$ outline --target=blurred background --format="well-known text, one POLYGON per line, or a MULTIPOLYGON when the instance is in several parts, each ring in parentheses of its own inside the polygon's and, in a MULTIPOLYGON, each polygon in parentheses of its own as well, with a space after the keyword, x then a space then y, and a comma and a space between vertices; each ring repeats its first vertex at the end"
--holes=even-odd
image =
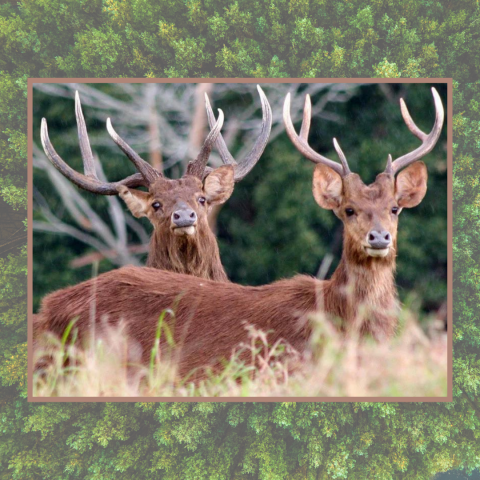
MULTIPOLYGON (((33 95, 34 235, 33 256, 34 306, 35 313, 43 296, 52 291, 90 278, 97 267, 101 273, 126 264, 144 265, 151 228, 147 219, 135 219, 119 197, 106 197, 79 190, 54 169, 44 154, 40 141, 41 117, 47 118, 51 142, 60 156, 74 169, 83 172, 74 114, 74 93, 79 91, 92 148, 107 179, 114 182, 135 172, 134 167, 114 143, 105 128, 106 117, 111 117, 114 128, 139 154, 171 178, 181 177, 190 159, 195 157, 208 131, 203 95, 208 92, 215 114, 220 107, 226 115, 222 133, 233 156, 240 162, 249 151, 258 135, 261 122, 261 106, 255 84, 34 84, 33 95)), ((211 224, 217 234, 222 261, 231 280, 245 285, 260 285, 300 273, 329 278, 337 265, 342 251, 342 224, 331 211, 322 210, 314 201, 311 188, 314 165, 299 154, 285 134, 282 116, 283 104, 287 91, 292 93, 291 116, 299 132, 305 94, 311 94, 313 107, 309 142, 314 150, 338 162, 332 141, 336 137, 348 159, 351 170, 359 174, 365 183, 370 183, 384 170, 388 153, 396 158, 418 147, 421 142, 408 131, 400 112, 399 98, 404 98, 414 121, 426 133, 433 127, 435 114, 431 87, 436 86, 446 110, 447 89, 445 84, 261 84, 272 108, 273 122, 270 140, 261 159, 247 177, 236 185, 232 197, 211 215, 211 224)), ((446 318, 447 273, 447 118, 441 136, 433 151, 424 158, 429 174, 427 195, 419 206, 402 212, 399 219, 397 273, 396 279, 401 300, 441 319, 446 318)), ((216 167, 222 162, 214 149, 209 164, 216 167)))

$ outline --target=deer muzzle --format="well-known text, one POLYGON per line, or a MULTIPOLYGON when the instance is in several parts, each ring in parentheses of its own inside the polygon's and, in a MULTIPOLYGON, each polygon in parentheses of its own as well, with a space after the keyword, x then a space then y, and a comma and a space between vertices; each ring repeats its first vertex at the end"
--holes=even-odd
POLYGON ((197 214, 192 209, 184 208, 175 211, 171 217, 171 224, 175 235, 192 235, 196 232, 197 214))
POLYGON ((392 239, 391 235, 388 231, 382 230, 371 230, 367 235, 367 242, 366 251, 369 256, 376 257, 385 257, 388 253, 392 244, 392 239))

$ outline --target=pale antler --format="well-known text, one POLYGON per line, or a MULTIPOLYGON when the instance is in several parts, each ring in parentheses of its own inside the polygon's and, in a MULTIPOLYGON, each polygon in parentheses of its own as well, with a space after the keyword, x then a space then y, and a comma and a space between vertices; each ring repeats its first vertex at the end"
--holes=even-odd
MULTIPOLYGON (((78 129, 78 134, 84 169, 84 174, 79 173, 66 164, 64 160, 58 155, 49 139, 46 119, 42 118, 41 131, 41 139, 44 150, 48 158, 58 171, 80 188, 97 194, 108 195, 118 195, 117 187, 123 185, 132 188, 143 186, 147 187, 157 179, 163 175, 155 169, 138 155, 116 132, 111 124, 110 118, 107 119, 107 130, 114 141, 133 163, 139 172, 117 182, 104 182, 99 180, 95 170, 95 164, 81 107, 79 95, 77 90, 75 97, 75 111, 78 129)), ((219 118, 205 141, 201 151, 195 160, 189 163, 186 174, 196 175, 202 178, 210 152, 223 124, 223 112, 220 111, 219 118)))
POLYGON ((199 154, 198 154, 196 158, 188 163, 185 175, 194 175, 203 180, 207 169, 206 165, 214 144, 217 139, 223 125, 224 117, 223 111, 219 108, 219 116, 217 121, 211 128, 211 130, 206 139, 199 154))
POLYGON ((117 134, 112 125, 110 118, 108 118, 106 123, 108 132, 114 141, 125 154, 132 162, 145 179, 148 184, 149 185, 154 182, 160 177, 164 175, 155 169, 147 162, 140 157, 121 137, 117 134))
MULTIPOLYGON (((272 113, 270 105, 261 87, 257 84, 257 89, 259 93, 262 105, 262 121, 261 132, 252 149, 243 161, 239 163, 235 160, 229 151, 221 134, 217 137, 216 144, 220 157, 225 165, 234 165, 234 182, 240 181, 251 171, 258 161, 267 145, 272 125, 272 113)), ((208 120, 211 129, 215 119, 207 94, 205 94, 205 100, 208 120)))
MULTIPOLYGON (((223 125, 224 118, 223 113, 220 109, 219 112, 219 117, 217 122, 213 125, 209 134, 205 140, 200 152, 195 159, 188 163, 185 175, 193 175, 203 179, 205 168, 214 143, 223 125)), ((117 135, 110 123, 110 118, 107 121, 107 128, 113 139, 117 144, 140 170, 141 162, 146 163, 146 168, 155 176, 154 181, 158 176, 162 175, 142 159, 117 135)))
POLYGON ((42 117, 41 130, 41 141, 46 155, 57 170, 76 185, 81 188, 90 192, 105 195, 118 195, 117 187, 123 185, 132 188, 143 186, 148 186, 147 180, 142 173, 137 173, 117 182, 103 182, 98 179, 95 169, 95 165, 89 141, 86 127, 82 111, 78 92, 76 92, 75 101, 75 110, 78 129, 79 140, 84 168, 84 174, 79 173, 66 164, 62 158, 58 155, 49 139, 46 119, 42 117))
POLYGON ((417 149, 398 158, 392 162, 392 157, 389 155, 385 172, 394 175, 407 166, 421 158, 431 151, 436 144, 440 135, 444 120, 444 111, 441 99, 436 89, 432 87, 431 91, 433 95, 436 114, 434 126, 428 135, 419 129, 414 122, 410 115, 403 99, 400 99, 400 105, 403 118, 410 131, 423 142, 417 149))
POLYGON ((351 173, 345 156, 336 139, 333 139, 334 146, 339 156, 342 163, 341 165, 315 152, 308 144, 308 137, 311 121, 311 100, 308 94, 305 99, 304 111, 300 135, 297 135, 290 116, 290 93, 288 93, 285 100, 283 114, 286 131, 291 141, 300 153, 312 162, 324 164, 336 171, 342 178, 351 173))

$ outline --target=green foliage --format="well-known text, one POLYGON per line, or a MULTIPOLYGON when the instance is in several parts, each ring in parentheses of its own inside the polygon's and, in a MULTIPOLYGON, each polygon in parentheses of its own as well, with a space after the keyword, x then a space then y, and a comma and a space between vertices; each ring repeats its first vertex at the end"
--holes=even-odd
POLYGON ((27 209, 27 197, 25 188, 19 188, 14 185, 8 184, 9 182, 0 182, 0 186, 1 185, 6 183, 7 185, 2 187, 0 190, 0 194, 4 201, 11 205, 14 210, 23 209, 27 209))
POLYGON ((376 66, 374 68, 375 77, 384 78, 397 78, 401 76, 398 70, 396 63, 390 63, 385 57, 382 62, 381 62, 376 66))
POLYGON ((9 459, 7 471, 14 478, 70 478, 150 478, 154 476, 171 480, 179 478, 204 479, 256 478, 260 479, 319 478, 430 478, 437 471, 461 465, 459 458, 469 458, 472 462, 478 453, 478 437, 461 435, 475 426, 475 419, 438 404, 433 415, 429 404, 346 404, 280 403, 274 404, 188 403, 90 404, 74 403, 30 406, 11 403, 2 413, 9 435, 21 435, 15 444, 3 442, 0 455, 9 459))
POLYGON ((184 2, 173 0, 62 0, 7 0, 0 7, 0 165, 3 189, 15 205, 24 205, 25 172, 26 98, 26 77, 97 76, 257 76, 368 77, 382 74, 454 78, 453 266, 454 270, 454 400, 450 403, 347 404, 343 403, 200 403, 126 404, 80 403, 32 404, 25 401, 25 345, 26 252, 1 260, 0 271, 1 420, 0 479, 93 478, 222 478, 301 479, 359 478, 430 479, 435 472, 462 467, 468 472, 479 467, 480 406, 476 399, 480 386, 479 267, 480 249, 480 162, 479 5, 477 0, 438 1, 426 0, 313 0, 241 1, 195 0, 184 2))
POLYGON ((26 396, 26 360, 27 356, 26 345, 26 292, 27 257, 25 245, 19 255, 10 255, 5 259, 0 259, 0 326, 2 333, 0 337, 0 349, 3 358, 0 364, 0 379, 1 385, 16 385, 22 395, 26 396))
MULTIPOLYGON (((118 70, 118 66, 125 62, 128 53, 123 47, 121 37, 110 28, 103 29, 91 29, 76 36, 76 41, 75 50, 79 52, 79 56, 80 64, 84 71, 92 72, 93 76, 100 77, 108 77, 118 70)), ((67 75, 72 75, 73 72, 66 71, 67 75)))
MULTIPOLYGON (((394 0, 335 2, 331 0, 290 0, 255 2, 251 0, 222 2, 218 0, 190 0, 183 2, 168 0, 152 3, 145 0, 92 0, 57 2, 49 0, 36 1, 24 0, 15 7, 6 4, 0 12, 0 45, 5 53, 0 67, 25 73, 33 69, 43 76, 81 75, 102 76, 146 76, 153 72, 162 76, 236 76, 229 62, 218 61, 218 55, 224 49, 232 52, 234 65, 240 63, 241 51, 260 50, 262 58, 254 61, 265 67, 275 58, 282 66, 278 72, 285 76, 295 77, 307 75, 318 60, 319 55, 325 55, 329 62, 321 71, 338 76, 379 76, 375 69, 386 59, 400 72, 409 72, 416 61, 421 66, 423 75, 440 78, 450 72, 458 80, 463 81, 473 72, 478 56, 478 37, 475 33, 479 7, 474 0, 451 2, 447 8, 439 2, 411 0, 402 2, 394 0)), ((241 72, 241 76, 258 76, 258 64, 241 72)), ((268 76, 276 75, 274 68, 268 76)))

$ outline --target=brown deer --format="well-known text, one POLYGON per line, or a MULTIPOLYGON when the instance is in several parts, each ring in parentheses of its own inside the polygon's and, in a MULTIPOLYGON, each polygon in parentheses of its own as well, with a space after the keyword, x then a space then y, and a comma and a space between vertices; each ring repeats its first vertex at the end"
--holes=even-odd
MULTIPOLYGON (((207 366, 217 370, 221 369, 221 360, 230 357, 233 349, 248 339, 245 322, 268 333, 271 344, 282 338, 299 352, 305 352, 311 333, 310 315, 318 311, 342 319, 342 329, 353 329, 363 334, 370 334, 378 340, 387 339, 395 333, 399 305, 394 280, 398 216, 403 209, 417 206, 425 196, 427 185, 427 171, 424 163, 416 161, 432 150, 439 138, 444 118, 443 106, 436 90, 432 89, 436 112, 434 127, 428 136, 416 126, 402 99, 401 111, 409 130, 423 142, 420 147, 393 161, 389 154, 385 171, 370 185, 365 185, 357 174, 351 172, 344 154, 335 139, 334 144, 342 164, 331 161, 312 150, 307 141, 310 126, 311 106, 309 96, 305 102, 304 115, 300 135, 295 132, 290 116, 290 98, 288 94, 284 106, 284 119, 288 135, 299 151, 316 165, 313 177, 313 195, 320 207, 332 210, 344 223, 344 247, 340 263, 330 280, 320 280, 302 275, 263 286, 250 287, 212 281, 150 268, 126 267, 106 273, 75 286, 52 293, 44 299, 40 313, 42 328, 60 335, 73 318, 80 336, 88 334, 89 329, 103 318, 114 324, 121 319, 127 321, 129 334, 143 348, 143 362, 148 362, 160 314, 168 309, 174 309, 174 318, 170 318, 178 351, 178 372, 181 377, 197 368, 196 380, 202 377, 202 368, 207 366), (92 307, 96 313, 92 319, 92 307)), ((168 347, 162 338, 160 349, 168 347)))
POLYGON ((46 119, 42 118, 41 139, 46 155, 58 171, 77 186, 90 192, 102 195, 120 195, 135 218, 147 217, 154 227, 146 266, 193 275, 218 281, 227 281, 227 277, 221 262, 216 237, 208 225, 207 215, 211 206, 225 202, 233 192, 234 184, 244 178, 257 163, 267 144, 272 124, 271 108, 261 88, 257 86, 261 101, 263 114, 261 133, 244 161, 238 164, 230 154, 220 132, 224 117, 221 109, 216 123, 206 94, 206 107, 211 129, 197 157, 188 164, 185 174, 179 179, 168 179, 139 156, 113 129, 110 119, 107 119, 107 130, 114 141, 132 162, 139 172, 120 181, 108 183, 99 180, 95 168, 95 163, 89 141, 78 92, 75 99, 75 109, 79 140, 84 167, 84 174, 77 172, 67 165, 55 151, 49 139, 46 119), (224 165, 215 169, 206 166, 212 148, 215 141, 224 165), (146 187, 148 192, 136 190, 137 187, 146 187))

